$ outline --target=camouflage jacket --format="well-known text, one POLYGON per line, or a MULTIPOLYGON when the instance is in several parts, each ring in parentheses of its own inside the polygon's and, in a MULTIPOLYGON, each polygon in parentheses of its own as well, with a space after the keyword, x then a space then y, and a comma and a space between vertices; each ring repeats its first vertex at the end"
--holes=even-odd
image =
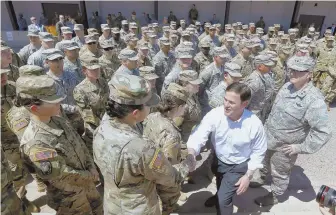
POLYGON ((18 54, 18 55, 24 64, 28 64, 27 63, 29 56, 30 56, 37 51, 40 47, 35 47, 31 44, 29 44, 25 46, 21 49, 20 50, 18 54))
POLYGON ((120 61, 116 55, 113 56, 112 59, 108 59, 104 53, 99 59, 99 64, 101 65, 102 69, 101 74, 103 78, 107 81, 109 81, 113 75, 121 65, 120 61))
POLYGON ((247 61, 239 52, 236 57, 233 58, 231 62, 238 64, 242 68, 241 71, 243 78, 247 77, 248 76, 253 72, 254 68, 254 67, 253 63, 252 58, 249 57, 247 61))
POLYGON ((295 92, 294 86, 290 83, 286 83, 280 90, 275 100, 270 114, 265 124, 265 128, 268 144, 268 149, 275 150, 279 150, 285 144, 299 144, 299 153, 316 153, 322 146, 328 142, 331 137, 331 130, 329 124, 329 119, 326 105, 324 101, 324 98, 320 91, 310 82, 303 88, 295 92))
POLYGON ((197 71, 199 71, 199 73, 203 71, 206 67, 207 66, 212 63, 213 60, 211 55, 206 56, 201 52, 199 52, 199 54, 198 52, 194 58, 195 62, 196 60, 197 66, 197 71))
POLYGON ((202 118, 201 104, 200 106, 198 95, 193 95, 188 98, 187 102, 186 111, 185 109, 184 119, 182 125, 180 126, 181 130, 182 141, 185 143, 186 143, 189 137, 194 126, 200 123, 200 122, 202 118))

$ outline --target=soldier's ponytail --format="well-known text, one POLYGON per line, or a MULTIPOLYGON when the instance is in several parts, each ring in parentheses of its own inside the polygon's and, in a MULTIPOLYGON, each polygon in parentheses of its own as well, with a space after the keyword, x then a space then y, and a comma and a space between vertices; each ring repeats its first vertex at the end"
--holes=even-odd
POLYGON ((111 117, 116 117, 120 119, 121 119, 127 116, 127 115, 135 110, 141 110, 143 109, 143 105, 130 105, 120 104, 110 99, 107 102, 106 109, 106 113, 111 117))

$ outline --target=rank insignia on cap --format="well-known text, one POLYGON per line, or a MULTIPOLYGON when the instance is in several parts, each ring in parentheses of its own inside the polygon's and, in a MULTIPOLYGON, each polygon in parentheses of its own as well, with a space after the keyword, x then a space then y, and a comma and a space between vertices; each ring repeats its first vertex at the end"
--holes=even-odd
POLYGON ((28 127, 26 126, 30 123, 25 119, 21 119, 16 121, 13 123, 13 129, 16 133, 17 132, 21 130, 26 127, 28 127))
POLYGON ((51 158, 53 158, 57 156, 57 152, 53 150, 38 150, 40 151, 36 151, 33 155, 30 155, 30 159, 33 161, 38 161, 47 160, 51 158))
POLYGON ((155 152, 155 153, 151 162, 150 163, 149 167, 152 169, 156 170, 160 170, 162 168, 163 162, 163 154, 161 150, 159 149, 158 148, 155 152))

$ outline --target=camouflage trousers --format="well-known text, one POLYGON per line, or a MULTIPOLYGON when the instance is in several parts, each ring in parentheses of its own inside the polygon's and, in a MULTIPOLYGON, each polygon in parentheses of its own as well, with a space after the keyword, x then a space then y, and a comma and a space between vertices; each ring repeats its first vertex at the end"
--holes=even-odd
POLYGON ((6 215, 26 215, 30 213, 26 212, 26 209, 23 203, 19 198, 15 192, 11 183, 10 185, 4 188, 2 188, 1 193, 1 214, 6 215))
POLYGON ((262 180, 265 181, 267 174, 270 172, 272 179, 271 186, 271 190, 273 194, 278 195, 282 195, 286 190, 288 186, 291 172, 297 158, 297 155, 294 155, 290 156, 285 154, 281 151, 279 151, 267 150, 263 162, 264 168, 260 170, 260 175, 262 180))
POLYGON ((327 104, 330 104, 335 99, 336 95, 336 80, 329 75, 327 75, 323 83, 321 91, 325 97, 325 100, 327 104))
POLYGON ((8 158, 8 163, 12 173, 13 179, 14 188, 19 198, 21 198, 25 196, 26 192, 26 188, 25 188, 27 176, 28 176, 28 173, 24 165, 23 161, 21 157, 21 154, 18 148, 13 148, 15 149, 5 149, 5 153, 7 160, 8 158))
POLYGON ((314 71, 313 74, 313 82, 314 86, 318 87, 317 88, 321 89, 323 84, 325 80, 328 75, 326 72, 316 71, 314 71))
POLYGON ((181 194, 181 186, 173 187, 168 187, 161 185, 157 185, 157 192, 161 200, 162 206, 162 214, 169 214, 173 212, 181 194))
POLYGON ((103 205, 102 198, 95 185, 93 181, 90 183, 86 184, 81 187, 77 186, 71 186, 71 189, 67 189, 65 190, 57 188, 47 183, 47 191, 48 205, 57 211, 56 215, 71 215, 75 214, 88 215, 103 215, 103 205))

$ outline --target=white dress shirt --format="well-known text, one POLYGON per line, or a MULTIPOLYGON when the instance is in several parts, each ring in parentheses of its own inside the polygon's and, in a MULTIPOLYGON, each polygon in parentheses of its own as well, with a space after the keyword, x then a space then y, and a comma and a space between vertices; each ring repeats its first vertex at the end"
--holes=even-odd
POLYGON ((267 146, 266 137, 262 123, 257 116, 248 110, 245 109, 240 119, 236 121, 232 121, 228 117, 224 115, 224 107, 220 106, 210 111, 203 119, 200 124, 193 132, 190 136, 187 143, 187 147, 195 150, 197 155, 200 153, 200 150, 205 144, 208 139, 209 134, 211 133, 211 141, 214 147, 217 158, 227 164, 239 164, 249 159, 248 164, 248 169, 252 171, 263 167, 262 162, 267 146))

